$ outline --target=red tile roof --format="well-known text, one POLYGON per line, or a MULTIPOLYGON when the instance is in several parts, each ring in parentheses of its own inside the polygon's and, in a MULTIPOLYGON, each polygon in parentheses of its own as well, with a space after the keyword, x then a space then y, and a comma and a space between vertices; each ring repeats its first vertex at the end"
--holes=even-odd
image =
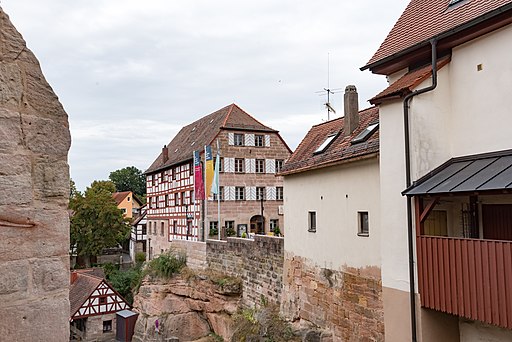
MULTIPOLYGON (((421 83, 430 77, 433 71, 430 64, 408 72, 381 92, 368 101, 375 105, 394 98, 400 98, 410 93, 421 83)), ((450 62, 450 56, 446 56, 438 60, 437 66, 438 70, 450 62)))
POLYGON ((211 144, 222 128, 223 129, 250 130, 266 132, 278 132, 264 125, 235 104, 231 104, 192 123, 182 128, 167 146, 168 152, 168 159, 165 163, 161 152, 145 173, 150 173, 164 168, 168 166, 175 165, 192 159, 192 153, 196 150, 202 150, 205 145, 211 144))
POLYGON ((80 272, 76 272, 76 279, 70 286, 69 298, 70 302, 70 317, 73 317, 74 315, 91 295, 98 286, 103 282, 103 278, 98 277, 92 274, 94 272, 86 272, 82 271, 80 272))
POLYGON ((127 196, 131 194, 131 191, 127 191, 123 192, 116 192, 112 194, 113 197, 116 202, 117 205, 119 205, 127 196))
POLYGON ((344 118, 340 118, 323 123, 312 127, 301 142, 295 151, 285 164, 280 174, 285 175, 292 174, 334 165, 341 162, 353 160, 353 159, 375 153, 379 152, 379 134, 378 130, 374 133, 364 142, 355 144, 351 144, 351 140, 354 138, 371 124, 378 123, 379 119, 378 107, 372 107, 359 112, 359 126, 350 136, 344 137, 343 131, 344 125, 344 118), (324 152, 316 154, 314 153, 329 135, 338 133, 341 132, 335 140, 330 144, 324 152))
POLYGON ((450 0, 411 0, 407 7, 377 51, 363 68, 366 68, 375 63, 422 43, 427 43, 430 39, 439 35, 447 33, 451 30, 489 13, 495 10, 501 9, 504 6, 512 3, 512 0, 464 0, 460 3, 456 4, 449 8, 448 4, 450 0))

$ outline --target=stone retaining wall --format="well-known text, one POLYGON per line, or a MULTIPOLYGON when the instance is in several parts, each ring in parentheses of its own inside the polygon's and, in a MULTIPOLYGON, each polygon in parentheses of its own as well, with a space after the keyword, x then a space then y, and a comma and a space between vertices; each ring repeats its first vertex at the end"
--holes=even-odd
POLYGON ((227 275, 240 277, 243 281, 243 301, 244 305, 251 306, 261 304, 262 298, 270 302, 279 304, 281 300, 283 265, 284 239, 270 236, 256 235, 254 240, 239 238, 227 238, 227 241, 207 240, 206 245, 206 258, 209 269, 227 274, 227 275))
POLYGON ((334 270, 323 268, 304 258, 286 253, 284 265, 284 286, 281 305, 281 311, 287 319, 295 321, 299 320, 312 323, 316 326, 331 331, 334 340, 345 341, 384 341, 384 325, 381 276, 379 267, 356 268, 344 267, 340 270, 334 270))
POLYGON ((171 248, 177 251, 184 252, 187 256, 187 266, 193 269, 203 270, 207 267, 206 254, 206 243, 187 240, 173 240, 171 243, 171 248))

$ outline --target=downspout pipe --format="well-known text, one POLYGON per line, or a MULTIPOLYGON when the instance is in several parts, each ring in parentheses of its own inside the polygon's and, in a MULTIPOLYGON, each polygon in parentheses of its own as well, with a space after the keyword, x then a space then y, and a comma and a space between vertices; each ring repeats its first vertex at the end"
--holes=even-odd
MULTIPOLYGON (((409 117, 410 101, 416 96, 434 90, 437 86, 437 39, 433 39, 430 41, 431 45, 432 55, 431 59, 432 67, 432 84, 428 87, 416 90, 406 96, 403 101, 404 129, 405 151, 405 162, 406 184, 406 188, 408 188, 412 185, 411 178, 410 136, 409 125, 409 117)), ((407 215, 408 237, 409 270, 410 290, 411 329, 412 337, 411 341, 417 342, 417 325, 416 312, 415 281, 414 248, 413 219, 411 198, 407 197, 407 215)))

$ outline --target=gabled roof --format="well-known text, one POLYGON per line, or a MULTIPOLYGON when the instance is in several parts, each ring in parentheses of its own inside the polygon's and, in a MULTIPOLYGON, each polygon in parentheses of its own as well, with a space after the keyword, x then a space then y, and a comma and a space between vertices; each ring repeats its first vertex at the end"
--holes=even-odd
POLYGON ((70 302, 70 317, 73 317, 74 315, 91 295, 98 286, 103 282, 103 278, 97 277, 91 273, 81 272, 77 272, 76 278, 70 286, 69 298, 70 302))
POLYGON ((269 132, 279 133, 279 132, 264 125, 235 104, 231 104, 208 115, 182 128, 167 146, 168 154, 168 159, 165 163, 161 152, 156 159, 145 172, 146 174, 160 170, 172 165, 175 165, 192 159, 193 151, 198 150, 202 151, 205 145, 210 145, 215 138, 219 133, 221 129, 242 130, 269 132))
POLYGON ((135 217, 132 221, 131 225, 134 226, 138 225, 138 223, 146 217, 147 213, 147 207, 145 204, 142 208, 141 206, 141 210, 138 216, 135 217))
POLYGON ((359 127, 350 135, 345 138, 343 133, 344 125, 344 118, 339 118, 320 124, 313 126, 301 142, 295 151, 285 164, 280 173, 282 175, 287 175, 330 166, 379 152, 379 134, 378 130, 369 136, 367 140, 353 145, 351 141, 370 125, 378 123, 379 117, 378 107, 372 107, 359 112, 359 127), (331 134, 337 134, 336 138, 320 153, 314 153, 331 134))
POLYGON ((139 203, 139 205, 142 205, 142 202, 130 191, 125 191, 123 192, 116 192, 112 194, 113 197, 116 202, 117 206, 118 205, 128 196, 131 195, 132 199, 139 203))
MULTIPOLYGON (((491 27, 482 22, 504 15, 504 11, 512 10, 512 0, 464 0, 449 7, 450 0, 411 0, 406 8, 375 54, 362 69, 371 68, 390 59, 397 58, 428 44, 432 38, 445 38, 455 35, 472 26, 480 25, 489 26, 489 31, 498 27, 491 27)), ((508 19, 509 15, 505 15, 504 21, 508 19)), ((462 39, 459 43, 465 42, 462 39)))
POLYGON ((490 153, 453 158, 449 160, 420 179, 412 186, 404 191, 403 195, 411 196, 420 195, 431 195, 465 193, 473 193, 481 191, 494 191, 498 190, 503 191, 507 190, 512 191, 512 150, 507 150, 490 153))
MULTIPOLYGON (((410 93, 420 84, 432 75, 432 70, 431 64, 430 64, 408 72, 377 95, 368 101, 373 105, 379 104, 387 100, 398 98, 401 98, 410 93)), ((438 60, 437 66, 438 70, 450 62, 450 56, 446 56, 438 60)))

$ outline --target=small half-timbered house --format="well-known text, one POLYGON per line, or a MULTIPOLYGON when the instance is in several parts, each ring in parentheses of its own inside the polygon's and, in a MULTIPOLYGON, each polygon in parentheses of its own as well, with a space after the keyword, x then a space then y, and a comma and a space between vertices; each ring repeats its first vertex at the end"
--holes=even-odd
POLYGON ((136 254, 140 252, 145 253, 147 252, 147 221, 146 206, 144 205, 141 209, 140 214, 136 217, 134 219, 131 224, 131 230, 129 250, 131 259, 134 263, 136 260, 136 254))
POLYGON ((115 339, 115 331, 114 331, 116 316, 116 312, 130 308, 130 306, 122 296, 106 282, 101 269, 88 269, 72 271, 70 282, 70 333, 72 339, 84 341, 109 341, 115 339))

